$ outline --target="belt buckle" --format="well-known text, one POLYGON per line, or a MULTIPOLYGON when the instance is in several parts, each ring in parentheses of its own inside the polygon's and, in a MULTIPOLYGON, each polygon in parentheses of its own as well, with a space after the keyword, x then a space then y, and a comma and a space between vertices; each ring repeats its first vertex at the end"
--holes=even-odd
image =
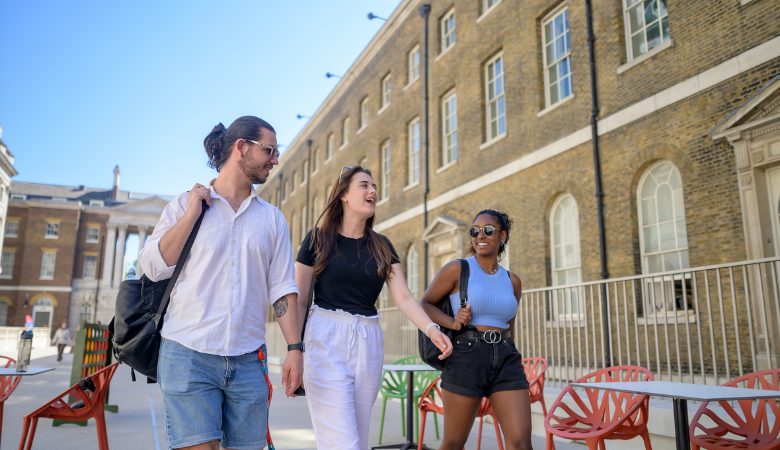
POLYGON ((490 330, 483 332, 483 340, 487 343, 491 344, 495 344, 501 342, 502 334, 500 331, 493 330, 490 330))

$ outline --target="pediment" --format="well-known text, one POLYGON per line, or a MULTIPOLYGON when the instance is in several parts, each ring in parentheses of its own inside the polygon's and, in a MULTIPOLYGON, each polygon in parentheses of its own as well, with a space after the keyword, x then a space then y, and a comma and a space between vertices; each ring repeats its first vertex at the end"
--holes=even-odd
POLYGON ((749 129, 755 126, 759 126, 769 121, 776 119, 780 119, 780 76, 777 76, 772 79, 757 92, 733 111, 708 133, 713 139, 717 139, 749 129))
POLYGON ((132 214, 150 214, 159 216, 163 211, 169 202, 158 197, 150 197, 150 198, 143 200, 118 206, 111 209, 112 212, 118 212, 132 214))
POLYGON ((422 239, 426 241, 433 238, 448 233, 464 231, 468 225, 466 223, 448 216, 440 215, 434 218, 422 234, 422 239))

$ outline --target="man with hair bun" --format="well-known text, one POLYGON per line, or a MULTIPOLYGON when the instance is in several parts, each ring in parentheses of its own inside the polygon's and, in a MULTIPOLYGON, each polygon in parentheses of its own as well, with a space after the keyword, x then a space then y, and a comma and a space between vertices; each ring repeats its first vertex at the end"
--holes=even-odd
POLYGON ((296 306, 298 291, 295 279, 293 256, 287 223, 279 210, 256 195, 253 185, 265 183, 279 156, 275 132, 272 126, 258 117, 243 116, 226 128, 219 123, 203 141, 210 166, 220 174, 206 186, 196 183, 188 193, 182 193, 166 206, 161 218, 140 254, 140 263, 145 274, 153 281, 170 278, 188 237, 201 213, 204 200, 209 206, 189 255, 171 295, 161 334, 163 338, 158 365, 158 379, 164 399, 168 448, 205 450, 232 449, 258 449, 266 446, 269 390, 264 374, 265 336, 266 316, 271 303, 282 333, 289 344, 283 370, 283 382, 287 396, 293 396, 301 381, 303 364, 296 306))

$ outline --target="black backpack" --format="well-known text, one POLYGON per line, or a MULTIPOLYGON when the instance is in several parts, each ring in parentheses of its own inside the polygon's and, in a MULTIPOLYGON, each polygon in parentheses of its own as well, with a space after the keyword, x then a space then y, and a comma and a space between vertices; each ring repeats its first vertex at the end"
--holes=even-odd
MULTIPOLYGON (((418 330, 418 345, 420 356, 424 362, 439 371, 443 370, 446 360, 440 360, 439 357, 442 353, 428 337, 424 334, 422 330, 418 330)), ((465 308, 468 300, 467 297, 468 279, 470 274, 468 262, 464 259, 460 259, 461 267, 459 286, 460 298, 460 307, 465 308)), ((440 310, 451 317, 455 317, 448 294, 439 301, 437 306, 440 310)), ((448 336, 451 341, 455 334, 454 330, 445 327, 441 327, 441 331, 448 336)))
POLYGON ((131 376, 135 382, 135 370, 146 376, 149 382, 157 382, 157 366, 161 341, 160 331, 163 325, 163 319, 169 303, 172 290, 190 252, 208 206, 202 199, 202 211, 185 244, 171 278, 154 282, 144 275, 139 279, 123 281, 120 285, 115 307, 115 316, 109 325, 109 330, 113 335, 113 351, 116 360, 131 367, 131 376))

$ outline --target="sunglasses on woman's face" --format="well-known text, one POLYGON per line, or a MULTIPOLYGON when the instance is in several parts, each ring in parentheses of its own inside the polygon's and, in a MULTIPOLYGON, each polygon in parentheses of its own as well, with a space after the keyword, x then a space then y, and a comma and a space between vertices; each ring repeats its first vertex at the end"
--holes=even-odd
POLYGON ((473 238, 477 238, 481 230, 485 236, 489 237, 493 236, 496 231, 502 231, 496 228, 492 225, 486 225, 485 227, 481 228, 474 226, 469 229, 469 235, 473 238))

